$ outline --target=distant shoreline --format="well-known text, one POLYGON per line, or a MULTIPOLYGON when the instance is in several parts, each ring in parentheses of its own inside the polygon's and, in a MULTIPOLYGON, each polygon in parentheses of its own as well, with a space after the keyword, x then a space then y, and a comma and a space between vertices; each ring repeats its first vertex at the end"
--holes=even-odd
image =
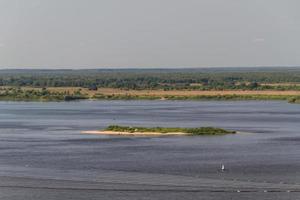
POLYGON ((171 90, 167 91, 161 90, 125 90, 113 88, 100 88, 96 90, 90 90, 86 88, 74 87, 54 87, 44 88, 22 87, 21 88, 15 87, 0 87, 0 101, 58 101, 90 100, 223 100, 284 100, 293 103, 300 103, 300 91, 292 90, 284 90, 280 91, 276 90, 203 90, 171 90))

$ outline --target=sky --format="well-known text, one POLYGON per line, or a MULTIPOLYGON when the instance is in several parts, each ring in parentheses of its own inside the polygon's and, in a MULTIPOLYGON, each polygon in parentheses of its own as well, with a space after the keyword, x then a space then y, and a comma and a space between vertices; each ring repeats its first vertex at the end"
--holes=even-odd
POLYGON ((295 0, 0 0, 0 68, 74 68, 153 67, 222 67, 229 66, 233 67, 256 66, 300 66, 300 0, 295 0))

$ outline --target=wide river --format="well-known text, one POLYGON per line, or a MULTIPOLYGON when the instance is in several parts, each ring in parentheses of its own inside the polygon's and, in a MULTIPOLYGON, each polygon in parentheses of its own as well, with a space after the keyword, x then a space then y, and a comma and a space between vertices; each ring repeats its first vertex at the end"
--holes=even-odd
POLYGON ((36 199, 41 200, 80 199, 206 199, 300 199, 300 105, 277 101, 80 101, 76 102, 0 102, 0 200, 36 199), (211 126, 240 131, 236 135, 217 136, 185 137, 118 137, 80 134, 82 130, 98 130, 112 124, 143 126, 191 127, 211 126), (223 163, 226 169, 223 173, 219 168, 223 163))

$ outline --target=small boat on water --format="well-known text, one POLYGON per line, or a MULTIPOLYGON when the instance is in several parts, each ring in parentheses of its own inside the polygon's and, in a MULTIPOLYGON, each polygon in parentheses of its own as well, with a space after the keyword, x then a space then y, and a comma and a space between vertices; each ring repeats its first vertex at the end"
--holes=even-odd
POLYGON ((225 170, 225 165, 223 163, 221 166, 221 171, 224 172, 225 170))

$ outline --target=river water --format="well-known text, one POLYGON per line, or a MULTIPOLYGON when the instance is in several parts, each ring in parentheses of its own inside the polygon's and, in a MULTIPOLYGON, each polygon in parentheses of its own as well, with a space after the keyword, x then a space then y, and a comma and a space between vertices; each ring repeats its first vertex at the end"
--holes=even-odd
POLYGON ((300 105, 287 103, 282 101, 79 101, 77 102, 0 102, 0 199, 144 199, 242 199, 300 199, 300 105), (80 134, 81 130, 95 130, 104 128, 110 124, 144 126, 189 127, 211 126, 240 131, 240 134, 221 136, 185 137, 118 137, 80 134), (220 171, 221 164, 225 165, 225 172, 220 171))

